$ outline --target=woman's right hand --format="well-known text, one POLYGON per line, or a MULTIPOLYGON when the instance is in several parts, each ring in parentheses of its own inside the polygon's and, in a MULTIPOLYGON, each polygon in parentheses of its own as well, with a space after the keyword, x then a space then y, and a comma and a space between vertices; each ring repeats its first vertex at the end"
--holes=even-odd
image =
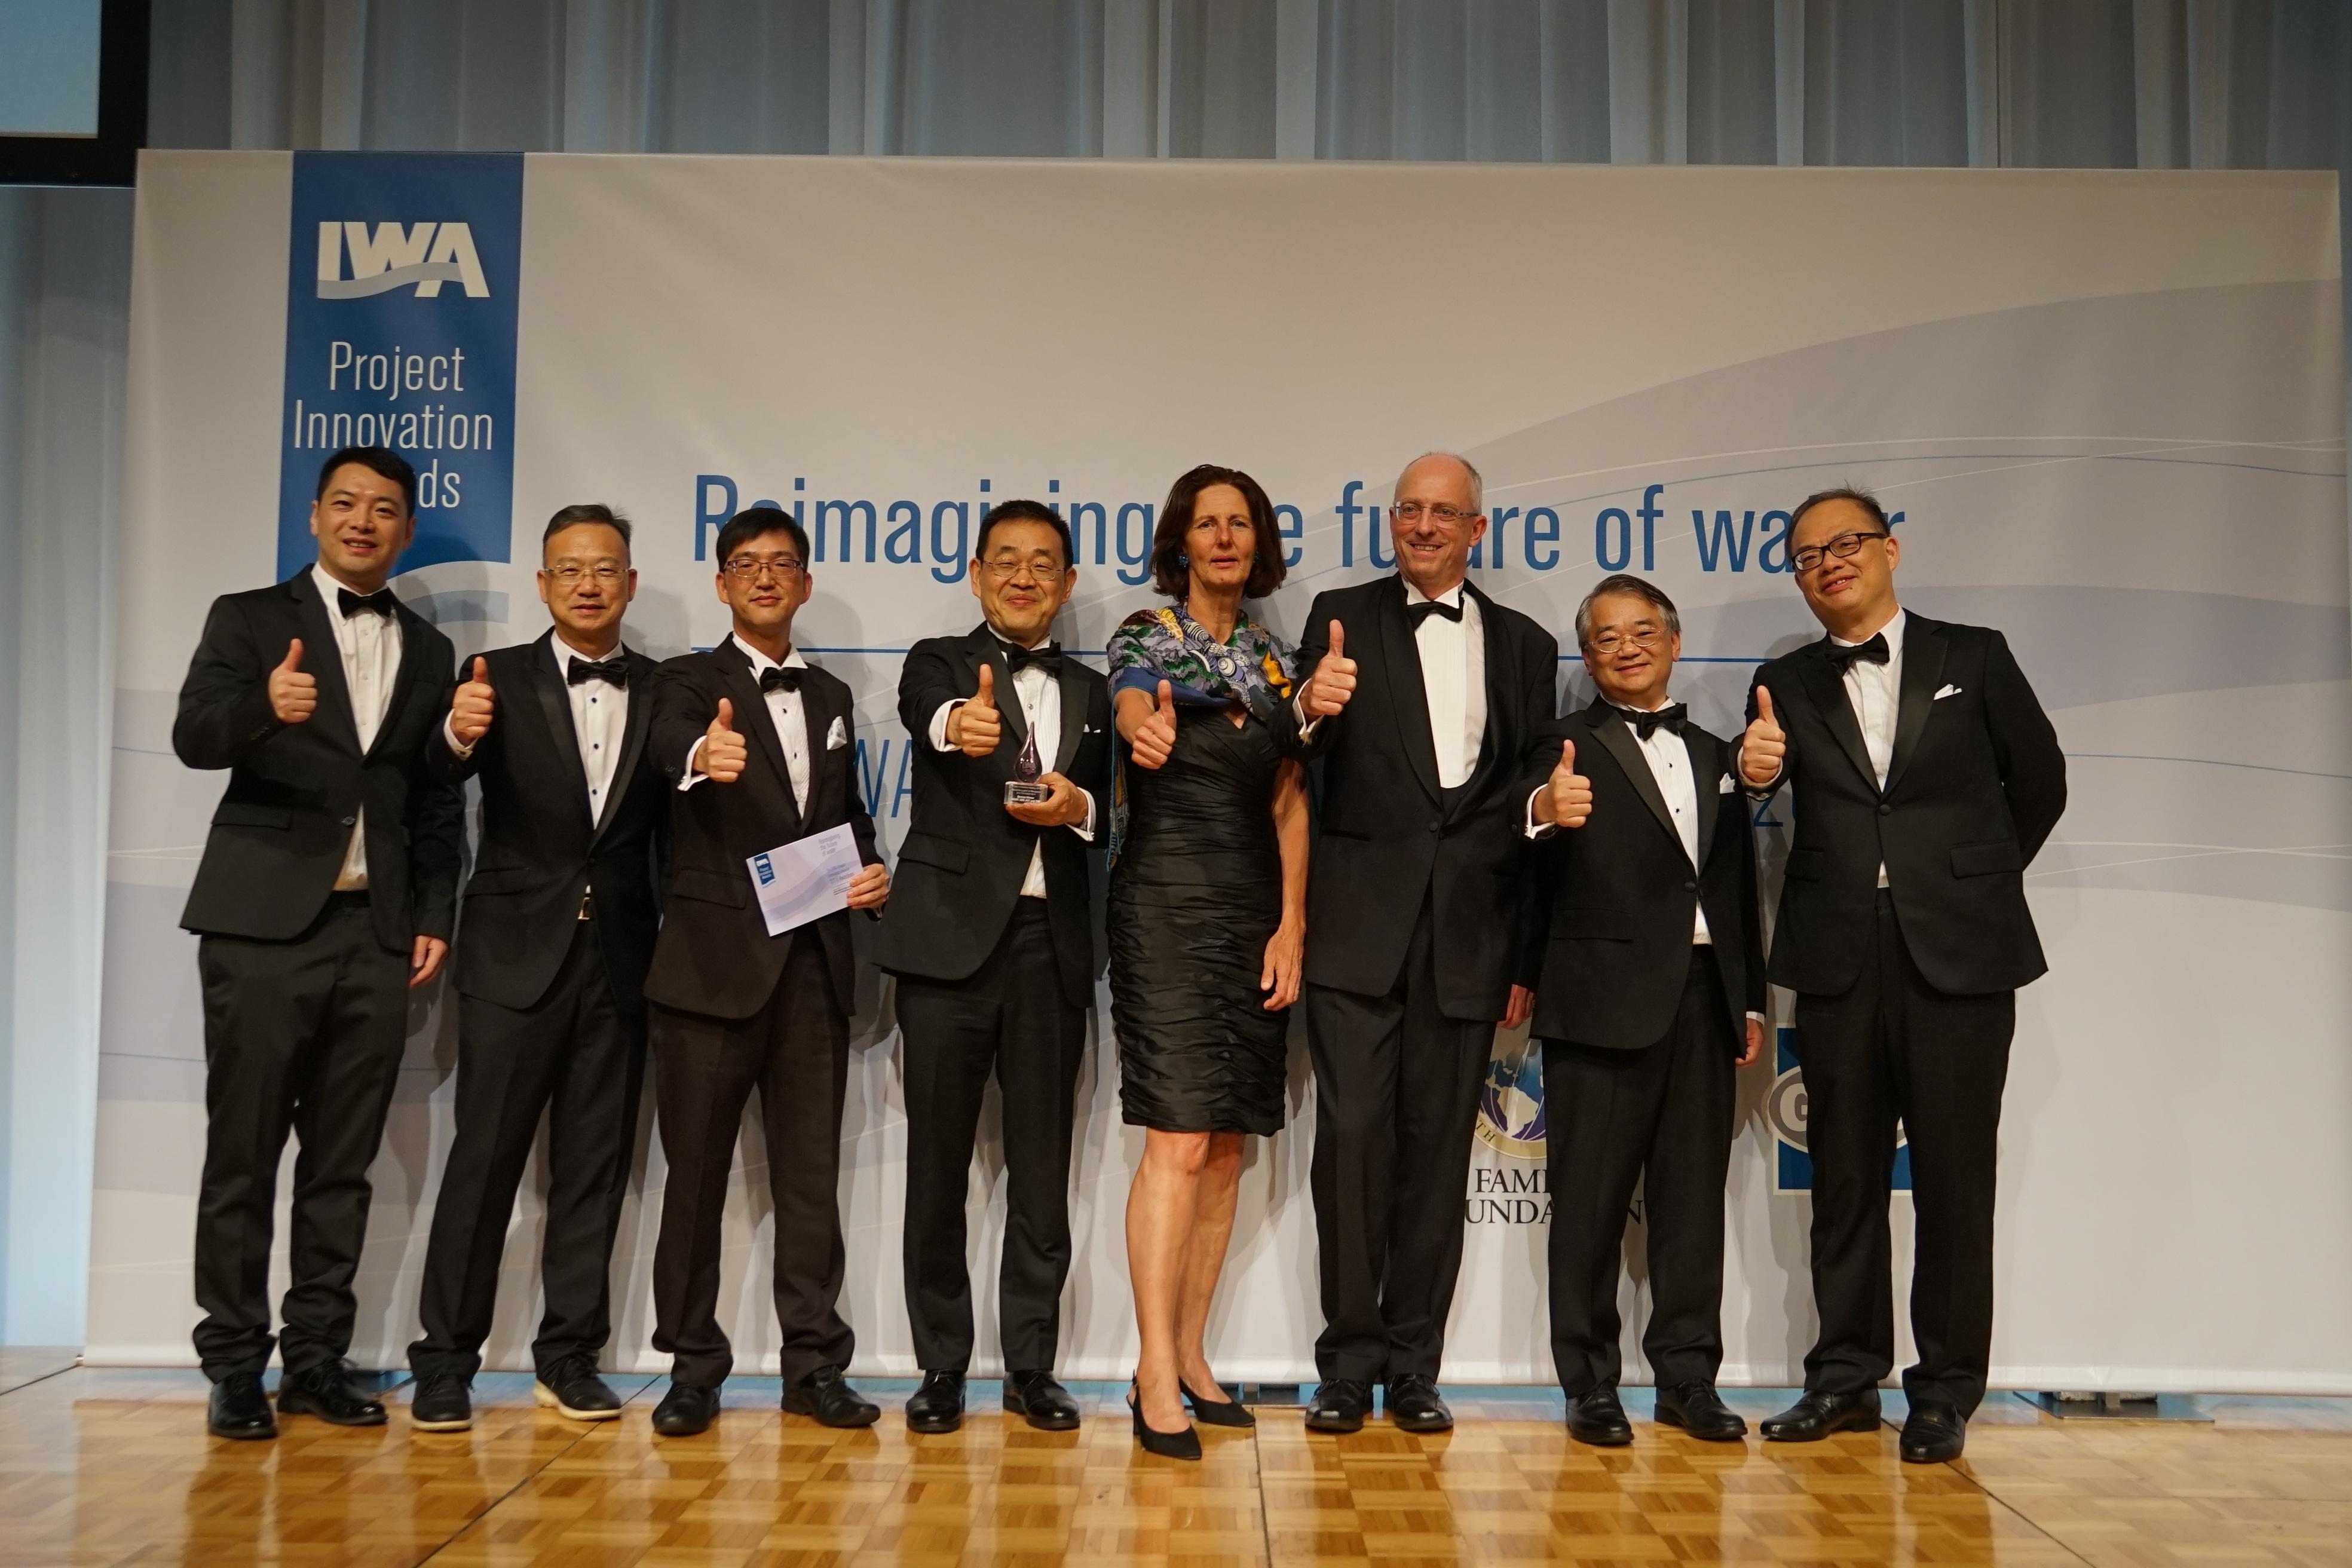
POLYGON ((1177 723, 1171 682, 1163 679, 1158 685, 1156 706, 1147 709, 1129 707, 1129 712, 1140 715, 1130 730, 1125 723, 1133 760, 1138 765, 1153 770, 1162 767, 1171 757, 1177 737, 1177 723))

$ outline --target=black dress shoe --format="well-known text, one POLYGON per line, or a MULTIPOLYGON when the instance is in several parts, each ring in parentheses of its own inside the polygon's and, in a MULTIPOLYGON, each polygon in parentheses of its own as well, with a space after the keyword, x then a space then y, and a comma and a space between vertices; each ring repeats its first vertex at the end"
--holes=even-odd
POLYGON ((257 1373, 235 1373, 213 1384, 208 1400, 208 1426, 214 1436, 235 1440, 274 1439, 277 1430, 271 1405, 257 1373))
POLYGON ((1203 1455, 1196 1429, 1189 1423, 1179 1431, 1162 1431, 1149 1426, 1141 1411, 1138 1387, 1131 1382, 1128 1397, 1135 1439, 1146 1452, 1159 1457, 1188 1461, 1199 1461, 1203 1455))
POLYGON ((423 1431, 451 1432, 469 1429, 472 1424, 468 1380, 454 1373, 436 1373, 418 1377, 411 1403, 412 1425, 423 1431))
POLYGON ((331 1361, 282 1377, 277 1405, 279 1415, 311 1415, 334 1426, 364 1426, 383 1425, 386 1419, 386 1410, 380 1401, 360 1390, 349 1379, 349 1369, 341 1361, 331 1361))
POLYGON ((582 1353, 558 1362, 541 1371, 534 1386, 534 1401, 539 1406, 554 1408, 562 1415, 574 1421, 598 1421, 618 1418, 624 1405, 617 1394, 598 1375, 593 1358, 582 1353))
POLYGON ((714 1421, 719 1407, 719 1390, 674 1382, 653 1413, 652 1423, 656 1434, 666 1436, 689 1436, 704 1433, 714 1421))
POLYGON ((1807 1390, 1793 1406, 1761 1422, 1761 1434, 1767 1441, 1815 1442, 1841 1431, 1876 1431, 1882 1425, 1880 1400, 1876 1388, 1842 1394, 1807 1390))
POLYGON ((965 1406, 963 1373, 932 1370, 926 1373, 918 1390, 908 1399, 905 1407, 906 1426, 911 1433, 941 1434, 956 1431, 961 1424, 965 1406))
POLYGON ((1253 1428, 1256 1424, 1255 1415, 1232 1397, 1222 1384, 1217 1384, 1217 1397, 1203 1398, 1180 1379, 1179 1389, 1198 1422, 1229 1428, 1253 1428))
POLYGON ((1706 1441, 1729 1442, 1744 1439, 1748 1430, 1745 1420, 1727 1407, 1712 1384, 1696 1381, 1657 1389, 1654 1415, 1660 1425, 1680 1427, 1693 1437, 1706 1441))
POLYGON ((1033 1428, 1049 1431, 1075 1430, 1080 1424, 1080 1412, 1075 1400, 1047 1371, 1009 1373, 1003 1384, 1003 1404, 1005 1412, 1021 1415, 1033 1428))
POLYGON ((1385 1389, 1384 1410, 1391 1424, 1403 1431, 1422 1433, 1449 1430, 1454 1425, 1453 1413, 1440 1395, 1433 1378, 1423 1374, 1408 1374, 1389 1380, 1385 1389))
POLYGON ((1372 1397, 1369 1383, 1351 1379, 1328 1379, 1320 1384, 1306 1410, 1305 1424, 1309 1430, 1343 1434, 1360 1431, 1371 1410, 1372 1397))
POLYGON ((1620 1447, 1631 1444, 1633 1433, 1614 1386, 1602 1384, 1570 1399, 1567 1421, 1570 1435, 1577 1441, 1596 1447, 1620 1447))
POLYGON ((1946 1463, 1960 1458, 1965 1445, 1965 1421, 1953 1407, 1933 1403, 1913 1403, 1899 1438, 1900 1458, 1906 1462, 1918 1464, 1946 1463))
POLYGON ((809 1415, 828 1427, 856 1428, 871 1426, 880 1415, 879 1406, 858 1394, 845 1381, 841 1368, 827 1365, 818 1367, 804 1378, 785 1387, 781 1406, 786 1412, 809 1415))

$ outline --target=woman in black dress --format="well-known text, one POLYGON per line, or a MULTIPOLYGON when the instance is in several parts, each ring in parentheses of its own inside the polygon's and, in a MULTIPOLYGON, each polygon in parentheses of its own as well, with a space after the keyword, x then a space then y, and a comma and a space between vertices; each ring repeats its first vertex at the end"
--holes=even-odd
POLYGON ((1147 1130, 1126 1213, 1129 1266, 1141 1343, 1134 1395, 1137 1437, 1154 1452, 1200 1457, 1184 1404, 1212 1425, 1248 1426, 1251 1416, 1223 1394, 1204 1356, 1204 1328, 1233 1226, 1244 1135, 1276 1132, 1285 1119, 1287 1010, 1299 993, 1308 843, 1307 805, 1291 705, 1293 649, 1245 615, 1242 601, 1269 595, 1284 577, 1283 548, 1269 500, 1255 480, 1236 470, 1202 465, 1178 479, 1160 517, 1152 559, 1156 585, 1174 603, 1129 617, 1108 648, 1118 728, 1129 749, 1108 917, 1113 1016, 1119 1045, 1123 1119, 1147 1130))

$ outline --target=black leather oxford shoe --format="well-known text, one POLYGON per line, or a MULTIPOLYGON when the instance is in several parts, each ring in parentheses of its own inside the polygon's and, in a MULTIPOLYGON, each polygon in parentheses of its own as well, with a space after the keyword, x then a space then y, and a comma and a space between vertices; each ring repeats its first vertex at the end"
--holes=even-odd
POLYGON ((1875 1388, 1843 1394, 1807 1390, 1793 1406, 1763 1421, 1759 1429, 1767 1441, 1805 1442, 1817 1441, 1842 1431, 1875 1431, 1882 1424, 1880 1399, 1875 1388))
POLYGON ((705 1432, 713 1422, 720 1406, 719 1390, 674 1382, 654 1411, 652 1424, 656 1434, 666 1436, 690 1436, 705 1432))
POLYGON ((1391 1424, 1403 1431, 1422 1433, 1449 1430, 1454 1425, 1454 1415, 1440 1394, 1433 1378, 1423 1374, 1411 1373, 1391 1379, 1385 1386, 1383 1406, 1391 1424))
POLYGON ((536 1405, 555 1409, 563 1416, 577 1421, 602 1421, 619 1417, 624 1404, 614 1390, 598 1375, 593 1359, 583 1353, 555 1363, 540 1372, 533 1392, 536 1405))
POLYGON ((1900 1434, 1899 1449, 1903 1461, 1917 1464, 1945 1463, 1960 1458, 1965 1446, 1965 1421, 1954 1408, 1931 1402, 1914 1402, 1900 1434))
POLYGON ((1660 1425, 1681 1428, 1691 1436, 1706 1441, 1728 1442, 1743 1440, 1748 1431, 1746 1421, 1725 1405, 1712 1383, 1690 1382, 1657 1389, 1654 1415, 1660 1425))
POLYGON ((1081 1415, 1074 1397, 1046 1371, 1010 1372, 1003 1384, 1003 1406, 1006 1412, 1021 1415, 1033 1428, 1049 1431, 1066 1431, 1078 1427, 1081 1415))
POLYGON ((280 1415, 309 1415, 336 1426, 362 1426, 382 1425, 386 1421, 386 1410, 380 1401, 358 1388, 350 1379, 350 1370, 341 1361, 332 1361, 282 1376, 277 1405, 280 1415))
POLYGON ((1305 1413, 1305 1426, 1313 1431, 1345 1434, 1360 1431, 1370 1412, 1373 1400, 1369 1383, 1349 1379, 1328 1379, 1319 1384, 1305 1413))
POLYGON ((1569 1405, 1567 1423, 1570 1436, 1580 1442, 1597 1447, 1622 1447, 1632 1443, 1633 1433, 1614 1386, 1601 1385, 1571 1399, 1569 1405))
POLYGON ((960 1373, 927 1371, 917 1391, 906 1401, 905 1418, 908 1431, 922 1434, 945 1434, 960 1428, 965 1410, 964 1375, 960 1373))
POLYGON ((472 1424, 468 1381, 454 1373, 436 1373, 418 1377, 411 1401, 412 1424, 421 1431, 451 1432, 468 1430, 472 1424))
POLYGON ((841 1368, 827 1365, 819 1367, 801 1380, 785 1387, 781 1406, 786 1412, 809 1415, 828 1427, 855 1428, 871 1426, 880 1415, 879 1406, 861 1396, 845 1382, 841 1368))
POLYGON ((278 1434, 271 1405, 257 1373, 235 1373, 213 1384, 208 1400, 208 1426, 214 1436, 235 1440, 273 1439, 278 1434))

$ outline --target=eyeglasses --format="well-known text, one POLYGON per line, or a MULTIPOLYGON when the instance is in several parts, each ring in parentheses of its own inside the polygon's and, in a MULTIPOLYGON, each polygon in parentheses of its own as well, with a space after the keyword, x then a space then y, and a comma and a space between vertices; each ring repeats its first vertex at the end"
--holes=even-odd
POLYGON ((730 575, 740 581, 753 581, 765 572, 772 572, 780 578, 788 578, 803 571, 803 563, 799 558, 789 555, 758 556, 740 554, 729 559, 724 564, 724 570, 730 575))
POLYGON ((584 578, 593 580, 598 586, 610 586, 618 583, 625 574, 625 568, 605 563, 590 568, 572 563, 566 563, 543 569, 543 574, 568 588, 578 585, 584 578))
POLYGON ((1467 521, 1478 515, 1475 511, 1462 510, 1447 505, 1425 503, 1418 500, 1407 500, 1392 505, 1389 512, 1395 521, 1408 524, 1418 523, 1425 514, 1432 521, 1442 527, 1452 527, 1467 521))
POLYGON ((1854 557, 1867 540, 1888 538, 1889 534, 1883 531, 1848 531, 1834 537, 1822 545, 1808 546, 1793 552, 1790 558, 1795 572, 1801 574, 1816 570, 1829 555, 1845 559, 1854 557))
POLYGON ((1605 631, 1592 637, 1588 645, 1591 651, 1604 658, 1612 656, 1629 646, 1645 650, 1657 647, 1667 635, 1664 627, 1651 626, 1638 628, 1629 634, 1621 634, 1613 630, 1605 631))
POLYGON ((1062 569, 1050 560, 1035 559, 995 558, 979 563, 992 579, 1000 582, 1007 581, 1025 571, 1036 581, 1043 583, 1057 576, 1062 569))

